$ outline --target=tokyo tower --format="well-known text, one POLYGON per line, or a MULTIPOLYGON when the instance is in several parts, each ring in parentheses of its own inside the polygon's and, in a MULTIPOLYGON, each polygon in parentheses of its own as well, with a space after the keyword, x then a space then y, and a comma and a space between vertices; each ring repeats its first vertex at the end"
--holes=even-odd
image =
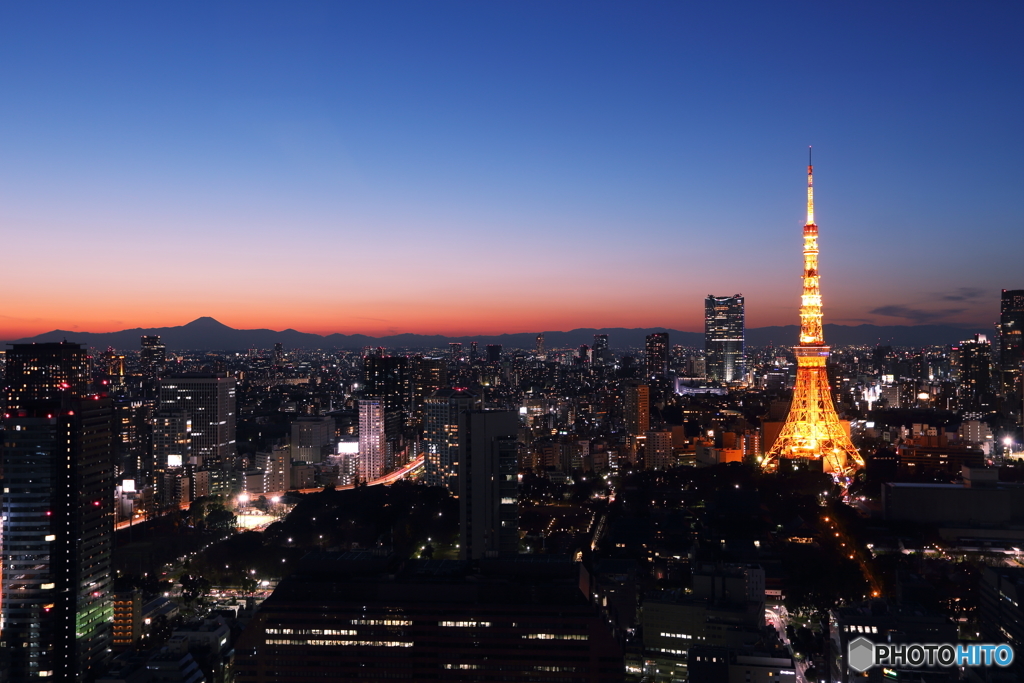
POLYGON ((791 407, 779 436, 762 461, 762 469, 771 472, 777 471, 781 459, 800 459, 820 462, 823 471, 837 478, 850 477, 855 471, 864 467, 864 463, 839 419, 833 404, 826 368, 830 347, 824 345, 822 322, 822 299, 819 287, 818 256, 818 226, 814 223, 813 200, 813 167, 809 162, 807 189, 807 220, 803 229, 804 255, 803 287, 800 312, 801 325, 799 345, 793 348, 797 359, 797 374, 791 407))

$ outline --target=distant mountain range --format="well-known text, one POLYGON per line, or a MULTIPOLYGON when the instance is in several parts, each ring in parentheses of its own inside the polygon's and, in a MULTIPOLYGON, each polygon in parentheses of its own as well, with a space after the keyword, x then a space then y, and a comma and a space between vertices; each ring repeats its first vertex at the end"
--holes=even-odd
MULTIPOLYGON (((535 348, 537 333, 524 333, 451 337, 436 335, 403 334, 382 337, 337 334, 321 335, 292 330, 276 331, 266 329, 240 330, 229 327, 210 317, 201 317, 183 326, 144 329, 140 328, 107 333, 95 333, 58 330, 7 343, 52 342, 66 340, 95 348, 138 349, 142 335, 159 335, 168 348, 174 350, 212 350, 237 351, 252 348, 267 349, 280 342, 286 348, 328 348, 359 349, 366 346, 413 349, 444 348, 448 343, 477 341, 482 347, 488 344, 501 344, 508 348, 535 348)), ((859 325, 851 326, 828 324, 824 326, 826 342, 834 346, 887 344, 912 347, 954 344, 978 332, 992 334, 989 330, 944 325, 894 326, 859 325)), ((608 334, 611 348, 643 347, 646 335, 658 332, 669 332, 671 343, 701 348, 705 342, 703 333, 657 328, 628 329, 624 328, 582 328, 569 331, 544 331, 546 348, 561 348, 592 344, 594 334, 608 334)), ((749 346, 791 346, 797 342, 798 325, 747 328, 746 339, 749 346)))

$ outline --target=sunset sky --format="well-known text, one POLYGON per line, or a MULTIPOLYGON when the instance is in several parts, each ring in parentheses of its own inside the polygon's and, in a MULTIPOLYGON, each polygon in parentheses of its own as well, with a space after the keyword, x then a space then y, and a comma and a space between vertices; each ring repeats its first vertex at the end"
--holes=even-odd
POLYGON ((704 296, 743 293, 749 327, 797 323, 807 145, 813 145, 826 323, 958 323, 990 326, 998 317, 999 289, 1024 287, 1024 4, 1018 2, 416 2, 175 2, 3 3, 0 14, 0 339, 13 339, 57 328, 93 331, 176 325, 207 315, 236 328, 292 328, 308 332, 481 334, 590 327, 655 327, 701 330, 704 296))

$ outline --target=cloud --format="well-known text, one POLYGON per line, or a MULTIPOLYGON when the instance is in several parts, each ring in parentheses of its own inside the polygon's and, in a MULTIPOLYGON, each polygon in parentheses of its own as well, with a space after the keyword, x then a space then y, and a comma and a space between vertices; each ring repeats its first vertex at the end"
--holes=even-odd
POLYGON ((909 319, 918 324, 937 321, 942 319, 965 311, 965 308, 945 309, 930 311, 923 310, 900 305, 887 305, 870 310, 871 314, 909 319))
POLYGON ((939 298, 946 301, 964 301, 982 298, 991 293, 985 289, 970 287, 961 287, 953 293, 947 294, 940 294, 939 298))

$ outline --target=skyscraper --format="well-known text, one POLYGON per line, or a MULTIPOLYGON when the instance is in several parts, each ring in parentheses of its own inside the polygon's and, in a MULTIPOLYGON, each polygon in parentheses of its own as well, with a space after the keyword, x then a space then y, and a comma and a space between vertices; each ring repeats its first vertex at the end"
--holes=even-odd
POLYGON ((781 460, 817 462, 824 472, 845 478, 864 467, 864 463, 839 419, 834 407, 826 367, 830 348, 824 345, 822 322, 822 300, 819 284, 817 226, 814 222, 813 207, 813 167, 808 164, 807 220, 803 229, 804 250, 803 289, 800 311, 801 325, 799 343, 794 349, 797 360, 797 374, 791 406, 785 422, 778 437, 765 456, 761 466, 767 471, 777 471, 781 460))
POLYGON ((536 342, 536 356, 541 359, 544 359, 546 353, 545 348, 545 344, 544 333, 542 332, 537 335, 536 342))
POLYGON ((87 368, 85 348, 74 344, 17 344, 8 354, 7 385, 8 410, 4 418, 5 436, 0 463, 2 475, 2 568, 0 572, 0 626, 10 651, 10 681, 45 679, 66 681, 83 681, 89 669, 103 658, 110 643, 110 621, 112 613, 110 560, 113 536, 113 482, 112 405, 110 399, 85 395, 87 368))
POLYGON ((450 389, 439 389, 430 397, 425 400, 424 412, 423 446, 425 453, 425 480, 428 485, 446 487, 452 495, 458 493, 457 475, 458 453, 459 415, 463 412, 479 408, 480 400, 477 394, 469 390, 460 388, 450 389))
POLYGON ((744 299, 742 295, 737 294, 731 297, 717 297, 709 294, 705 301, 705 342, 706 372, 709 379, 720 382, 733 382, 742 380, 745 373, 744 299))
POLYGON ((497 364, 501 362, 502 356, 503 346, 499 344, 490 344, 486 346, 487 358, 487 363, 492 364, 497 364))
POLYGON ((410 408, 417 424, 422 424, 423 418, 423 408, 425 399, 433 394, 437 390, 448 386, 448 364, 444 358, 438 358, 415 356, 410 361, 411 403, 410 408))
POLYGON ((517 446, 519 419, 514 411, 463 411, 459 417, 459 449, 458 482, 460 513, 460 559, 479 559, 490 556, 517 554, 518 550, 518 469, 517 446))
POLYGON ((979 419, 993 410, 995 403, 991 388, 992 383, 991 362, 991 344, 985 336, 979 334, 955 347, 952 354, 955 360, 958 383, 958 406, 963 417, 979 419))
POLYGON ((359 447, 358 474, 361 482, 368 482, 380 478, 385 472, 385 463, 388 449, 385 419, 385 405, 383 400, 375 398, 359 399, 359 447))
POLYGON ((593 364, 603 366, 611 363, 611 354, 609 348, 607 334, 595 334, 592 349, 592 354, 593 364))
POLYGON ((141 336, 141 347, 140 362, 143 374, 146 379, 151 380, 156 379, 166 363, 166 347, 161 341, 161 337, 157 335, 141 336))
POLYGON ((234 378, 219 374, 187 373, 164 378, 160 387, 159 413, 166 414, 182 410, 190 423, 190 455, 194 465, 222 465, 230 463, 236 455, 236 382, 234 378))
POLYGON ((650 427, 650 389, 648 385, 633 381, 626 384, 624 391, 624 416, 627 435, 636 437, 646 435, 650 427))
POLYGON ((654 333, 646 336, 645 355, 645 361, 646 379, 664 379, 668 371, 669 347, 669 333, 654 333))
POLYGON ((403 411, 409 409, 410 389, 409 366, 407 357, 383 356, 365 356, 364 361, 364 395, 382 400, 386 409, 390 411, 403 411))
POLYGON ((40 401, 55 400, 59 401, 69 396, 84 396, 88 391, 90 380, 88 352, 84 346, 65 342, 61 343, 26 344, 14 344, 6 356, 7 398, 7 409, 15 410, 40 401))
POLYGON ((291 425, 291 459, 300 461, 314 463, 322 462, 325 455, 330 455, 331 447, 335 441, 335 421, 332 417, 324 416, 307 416, 296 419, 291 425))
POLYGON ((1000 334, 1000 358, 1001 390, 1004 396, 1019 393, 1024 361, 1024 289, 1019 290, 1002 290, 1001 297, 1000 334))

